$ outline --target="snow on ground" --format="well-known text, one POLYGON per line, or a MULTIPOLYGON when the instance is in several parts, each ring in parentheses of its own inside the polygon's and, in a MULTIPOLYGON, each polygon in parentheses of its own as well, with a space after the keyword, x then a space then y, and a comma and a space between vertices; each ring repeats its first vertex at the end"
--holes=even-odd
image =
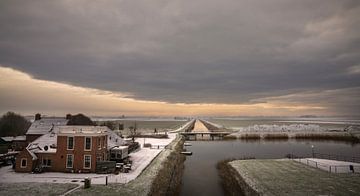
POLYGON ((197 120, 196 121, 194 127, 193 132, 209 132, 209 130, 207 128, 201 121, 197 120))
POLYGON ((266 125, 256 125, 245 127, 238 127, 237 130, 239 132, 305 132, 309 131, 314 132, 318 132, 327 131, 327 129, 319 126, 320 125, 308 124, 301 124, 281 125, 270 125, 264 124, 266 125))
POLYGON ((180 127, 175 130, 168 132, 171 133, 175 133, 182 132, 193 123, 194 123, 195 120, 191 120, 189 121, 185 124, 180 126, 180 127))
POLYGON ((292 159, 294 160, 301 163, 317 168, 334 173, 349 173, 353 172, 350 169, 350 165, 353 165, 354 169, 354 170, 356 173, 360 173, 360 163, 349 162, 333 160, 326 159, 310 158, 304 158, 300 159, 292 159))
POLYGON ((135 140, 141 144, 140 150, 130 154, 131 158, 130 158, 133 162, 132 166, 132 170, 128 173, 119 173, 118 175, 112 174, 96 174, 92 173, 86 174, 60 173, 62 172, 46 172, 39 174, 23 173, 19 173, 15 172, 10 166, 0 168, 0 183, 28 182, 58 183, 75 183, 80 184, 82 179, 83 180, 86 178, 91 178, 91 184, 105 184, 106 178, 108 176, 108 183, 127 183, 132 180, 136 178, 148 165, 163 149, 163 147, 171 143, 176 137, 176 133, 171 133, 167 135, 170 137, 166 139, 146 138, 138 138, 135 140), (153 146, 162 146, 158 149, 156 148, 152 149, 148 148, 143 148, 143 143, 149 143, 153 146))
POLYGON ((360 192, 360 188, 359 184, 360 180, 360 175, 336 174, 331 174, 299 163, 288 159, 254 159, 250 160, 237 160, 229 163, 238 173, 243 178, 235 178, 240 181, 242 180, 255 190, 261 195, 316 195, 356 195, 360 192))
POLYGON ((360 124, 359 120, 350 120, 334 121, 324 121, 308 120, 284 120, 282 121, 276 121, 278 122, 295 123, 304 123, 308 124, 306 123, 321 124, 329 124, 346 125, 360 125, 360 124))
POLYGON ((205 121, 207 123, 212 125, 213 126, 218 127, 216 128, 220 129, 225 127, 219 124, 214 123, 206 120, 202 120, 205 121))

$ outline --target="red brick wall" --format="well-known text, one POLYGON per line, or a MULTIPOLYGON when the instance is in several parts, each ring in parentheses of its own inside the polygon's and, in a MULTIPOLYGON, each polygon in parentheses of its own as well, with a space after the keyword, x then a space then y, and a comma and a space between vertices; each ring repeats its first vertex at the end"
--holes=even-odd
POLYGON ((26 149, 22 151, 16 156, 16 162, 15 171, 18 172, 30 172, 32 171, 34 167, 35 161, 32 160, 32 157, 26 149), (21 168, 21 161, 23 158, 27 159, 27 167, 25 168, 21 168))
MULTIPOLYGON (((74 150, 67 150, 67 136, 58 136, 57 141, 57 151, 55 160, 53 164, 53 171, 72 172, 95 172, 96 166, 96 158, 98 154, 105 154, 106 157, 107 147, 105 148, 98 149, 98 137, 92 137, 92 142, 91 151, 85 151, 84 147, 85 137, 83 136, 74 136, 74 150), (66 162, 67 154, 74 154, 73 169, 66 168, 66 162), (84 169, 84 155, 91 155, 91 169, 84 169)), ((105 136, 99 136, 106 140, 108 138, 105 136)), ((104 141, 103 144, 104 146, 104 141)))
POLYGON ((59 161, 57 155, 56 157, 56 153, 38 153, 36 154, 38 158, 37 164, 42 164, 44 158, 45 159, 50 159, 51 161, 51 166, 49 167, 43 167, 43 171, 45 172, 50 171, 59 171, 61 170, 57 170, 56 165, 57 167, 57 162, 59 161))

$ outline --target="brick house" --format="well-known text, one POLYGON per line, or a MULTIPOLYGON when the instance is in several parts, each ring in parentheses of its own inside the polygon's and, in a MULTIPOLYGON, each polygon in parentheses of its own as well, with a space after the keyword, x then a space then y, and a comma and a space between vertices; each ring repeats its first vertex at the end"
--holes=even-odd
POLYGON ((43 135, 29 144, 25 150, 21 151, 16 158, 15 171, 18 172, 32 172, 37 167, 43 168, 43 171, 62 172, 74 172, 78 173, 89 172, 96 172, 96 164, 100 161, 105 161, 109 159, 110 150, 125 144, 122 138, 105 126, 57 126, 50 132, 43 135))
POLYGON ((35 119, 27 131, 26 135, 26 139, 27 143, 33 142, 35 140, 41 136, 50 132, 57 126, 63 126, 67 125, 68 121, 69 120, 64 117, 41 117, 41 115, 39 114, 37 114, 35 119))

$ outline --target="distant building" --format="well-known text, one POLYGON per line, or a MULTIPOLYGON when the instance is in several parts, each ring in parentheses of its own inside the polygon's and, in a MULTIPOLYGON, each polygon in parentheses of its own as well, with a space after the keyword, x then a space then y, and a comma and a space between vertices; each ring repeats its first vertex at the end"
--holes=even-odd
POLYGON ((14 136, 1 137, 6 143, 9 146, 6 148, 16 151, 20 151, 24 149, 27 145, 26 137, 24 134, 23 136, 19 136, 13 137, 14 136))
MULTIPOLYGON (((125 152, 127 157, 127 147, 122 146, 125 144, 124 140, 107 127, 103 126, 55 126, 30 143, 16 158, 15 172, 30 172, 37 168, 41 168, 45 171, 64 172, 96 172, 96 166, 98 162, 110 160, 110 153, 119 154, 122 158, 125 152)), ((40 134, 40 132, 30 132, 33 133, 40 134)), ((43 126, 45 131, 48 127, 43 126)))

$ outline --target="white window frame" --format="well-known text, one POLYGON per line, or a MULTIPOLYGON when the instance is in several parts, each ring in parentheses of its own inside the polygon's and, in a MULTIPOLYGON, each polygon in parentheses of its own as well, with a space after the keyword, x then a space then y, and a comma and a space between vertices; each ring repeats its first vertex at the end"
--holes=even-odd
POLYGON ((52 160, 49 158, 43 158, 42 160, 42 164, 43 166, 47 167, 51 167, 52 164, 52 160), (49 161, 49 159, 51 164, 49 165, 48 166, 49 161), (46 164, 44 165, 43 162, 44 164, 44 159, 46 164))
POLYGON ((84 159, 83 168, 86 169, 91 169, 91 164, 92 166, 91 161, 91 157, 92 159, 91 155, 84 155, 84 159), (86 157, 90 157, 89 160, 89 167, 85 167, 86 163, 86 157))
POLYGON ((101 150, 101 142, 102 138, 100 137, 98 137, 98 149, 101 150))
POLYGON ((72 154, 67 154, 66 157, 66 168, 72 168, 73 168, 74 162, 74 155, 72 154), (70 159, 72 159, 72 163, 71 167, 68 166, 68 164, 69 156, 73 157, 70 159))
POLYGON ((106 148, 107 146, 107 137, 105 137, 107 136, 103 137, 103 148, 106 148))
POLYGON ((75 146, 75 137, 71 136, 67 136, 67 150, 74 150, 75 146), (72 139, 73 141, 72 149, 69 148, 69 138, 74 138, 72 139))
POLYGON ((27 158, 21 158, 20 167, 21 168, 27 168, 27 158), (22 163, 23 163, 23 160, 25 160, 25 164, 26 163, 24 167, 22 163))
POLYGON ((91 151, 92 147, 92 137, 84 137, 84 151, 91 151), (86 139, 89 138, 90 138, 90 149, 86 149, 86 139))

